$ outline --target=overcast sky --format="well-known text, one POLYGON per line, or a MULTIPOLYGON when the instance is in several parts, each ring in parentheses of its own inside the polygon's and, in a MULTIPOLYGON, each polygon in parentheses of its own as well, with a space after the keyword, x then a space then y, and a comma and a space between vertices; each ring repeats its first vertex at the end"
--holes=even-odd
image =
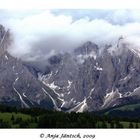
POLYGON ((126 38, 129 39, 135 43, 138 43, 140 39, 140 10, 127 10, 122 9, 114 10, 93 9, 95 10, 85 9, 74 9, 76 10, 69 9, 65 10, 61 9, 45 10, 34 9, 26 10, 8 10, 4 9, 0 11, 0 21, 5 27, 10 29, 12 34, 13 34, 14 40, 13 46, 9 49, 12 54, 17 57, 27 60, 39 60, 45 59, 50 56, 60 51, 60 52, 71 51, 72 49, 81 45, 87 41, 91 41, 96 43, 100 46, 107 44, 116 44, 118 37, 122 35, 126 38))

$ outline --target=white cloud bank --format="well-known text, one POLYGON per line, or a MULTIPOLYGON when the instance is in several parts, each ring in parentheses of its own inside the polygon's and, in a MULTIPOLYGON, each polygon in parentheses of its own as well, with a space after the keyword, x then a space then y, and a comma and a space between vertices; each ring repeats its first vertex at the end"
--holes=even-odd
MULTIPOLYGON (((80 46, 82 44, 87 41, 91 41, 96 43, 100 46, 107 44, 116 44, 118 37, 122 35, 126 38, 131 38, 135 44, 135 37, 137 44, 140 37, 140 11, 134 10, 116 10, 104 12, 103 11, 101 15, 97 14, 100 13, 100 10, 95 11, 93 10, 89 11, 90 14, 86 15, 84 14, 84 10, 79 12, 84 16, 73 20, 73 18, 76 13, 71 10, 71 14, 67 15, 62 10, 61 14, 55 14, 48 10, 41 10, 31 11, 33 10, 25 11, 9 11, 1 10, 0 15, 1 23, 5 25, 6 27, 10 29, 14 37, 14 42, 13 46, 9 49, 12 54, 25 60, 42 60, 58 51, 62 52, 65 51, 69 51, 76 47, 80 46), (95 12, 94 17, 90 15, 95 12)), ((78 9, 77 12, 78 14, 78 9)))

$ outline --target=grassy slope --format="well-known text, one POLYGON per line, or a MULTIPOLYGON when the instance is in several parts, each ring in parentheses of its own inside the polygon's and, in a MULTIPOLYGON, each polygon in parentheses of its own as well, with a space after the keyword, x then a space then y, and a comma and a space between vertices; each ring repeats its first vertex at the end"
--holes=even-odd
MULTIPOLYGON (((131 116, 132 118, 133 114, 139 114, 140 110, 140 103, 136 104, 133 104, 121 106, 115 107, 108 109, 102 110, 101 112, 106 115, 112 115, 112 112, 117 112, 117 113, 121 112, 122 113, 117 115, 119 116, 120 114, 120 118, 123 112, 123 114, 127 113, 128 118, 130 114, 130 118, 131 116)), ((139 118, 139 116, 134 116, 137 117, 139 118)))
MULTIPOLYGON (((20 126, 18 122, 16 122, 17 119, 21 119, 21 122, 27 122, 25 121, 30 120, 33 118, 31 116, 26 114, 21 113, 17 113, 11 112, 13 113, 4 112, 6 113, 0 113, 0 120, 4 120, 2 121, 7 122, 11 125, 12 128, 19 128, 20 126), (13 115, 14 119, 14 120, 11 119, 13 115)), ((37 124, 35 123, 29 123, 28 128, 36 128, 37 126, 37 124)))
POLYGON ((132 105, 127 105, 120 107, 116 108, 115 110, 128 111, 133 111, 138 108, 140 108, 140 104, 130 104, 132 105))
POLYGON ((11 120, 12 114, 16 120, 18 118, 22 118, 22 120, 32 119, 31 118, 31 116, 29 115, 18 113, 17 114, 13 112, 14 113, 0 113, 0 119, 3 119, 5 121, 11 121, 11 120))

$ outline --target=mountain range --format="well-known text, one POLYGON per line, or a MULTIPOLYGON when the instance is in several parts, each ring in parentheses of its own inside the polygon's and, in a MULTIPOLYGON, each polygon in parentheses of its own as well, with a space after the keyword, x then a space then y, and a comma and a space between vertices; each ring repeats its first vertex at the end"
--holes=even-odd
POLYGON ((94 111, 101 110, 122 105, 132 104, 140 102, 140 49, 124 41, 123 37, 119 37, 117 45, 104 45, 104 47, 101 47, 94 43, 90 41, 85 42, 83 45, 79 46, 71 52, 60 53, 50 56, 45 64, 45 68, 43 70, 33 62, 29 62, 16 58, 10 54, 7 50, 10 43, 10 35, 9 31, 6 31, 3 26, 0 26, 0 103, 3 104, 25 108, 36 107, 41 107, 49 109, 54 109, 60 111, 75 112, 94 111))

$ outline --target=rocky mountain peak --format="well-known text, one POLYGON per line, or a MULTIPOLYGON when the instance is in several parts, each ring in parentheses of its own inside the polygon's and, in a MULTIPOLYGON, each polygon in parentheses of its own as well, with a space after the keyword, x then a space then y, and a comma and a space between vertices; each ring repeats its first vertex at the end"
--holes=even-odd
POLYGON ((97 55, 98 51, 98 48, 99 50, 98 45, 95 45, 97 44, 90 42, 92 41, 89 41, 85 43, 80 47, 75 49, 74 51, 77 55, 81 54, 82 55, 87 55, 91 53, 92 52, 96 53, 97 55))
POLYGON ((4 36, 5 30, 5 29, 1 24, 0 26, 0 39, 4 36))
POLYGON ((45 107, 51 109, 80 112, 98 110, 102 109, 130 103, 137 101, 140 101, 140 52, 138 48, 134 48, 120 37, 118 40, 118 44, 114 46, 111 45, 106 47, 99 54, 99 47, 94 43, 90 41, 86 42, 81 46, 77 48, 72 52, 60 54, 56 54, 50 57, 44 65, 44 71, 41 70, 38 65, 32 63, 28 63, 24 62, 24 66, 22 61, 15 58, 10 55, 6 50, 9 45, 10 41, 10 33, 0 26, 0 89, 0 103, 10 105, 14 105, 24 107, 30 107, 34 106, 45 107))
POLYGON ((8 46, 10 46, 11 42, 11 36, 9 30, 5 30, 5 29, 1 24, 0 26, 0 55, 1 55, 7 51, 8 46))

